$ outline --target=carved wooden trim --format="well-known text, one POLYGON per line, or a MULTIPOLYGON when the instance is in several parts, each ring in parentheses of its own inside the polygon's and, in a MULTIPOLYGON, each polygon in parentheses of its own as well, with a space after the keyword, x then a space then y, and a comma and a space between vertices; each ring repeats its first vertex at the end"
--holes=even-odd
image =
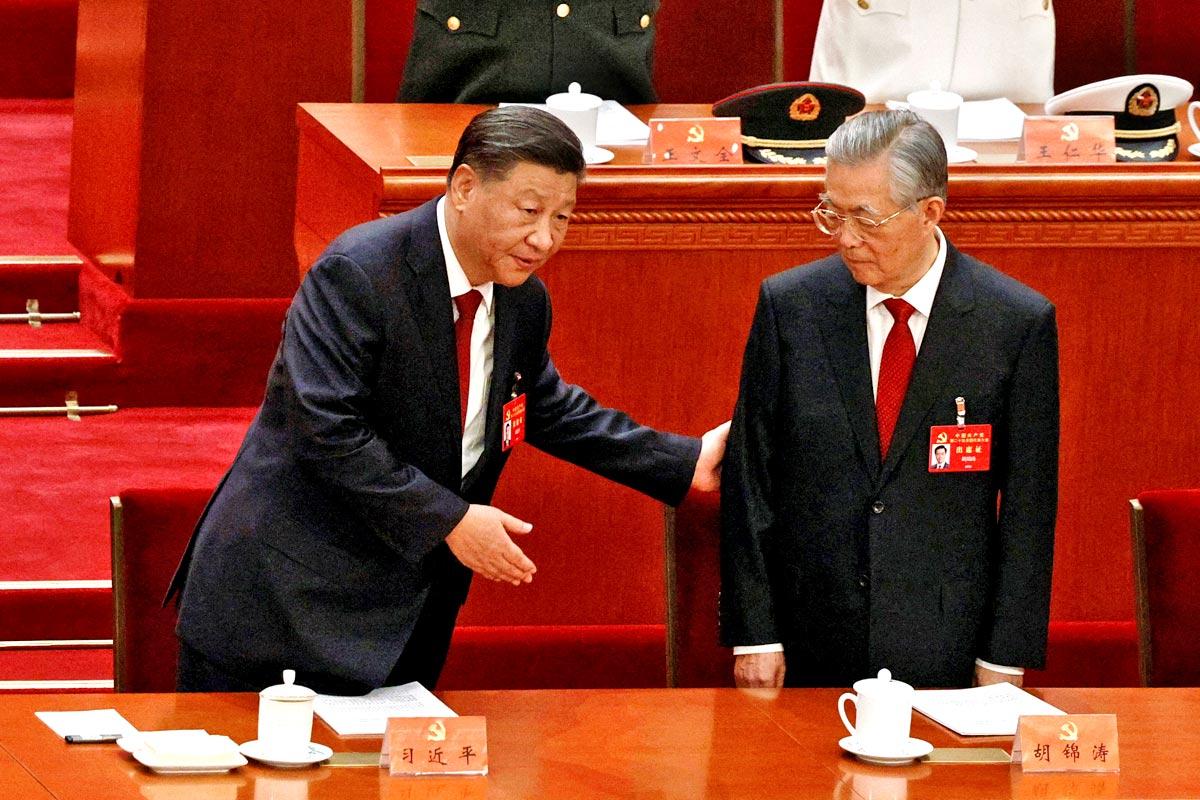
MULTIPOLYGON (((832 249, 829 238, 819 233, 807 219, 789 223, 751 224, 705 223, 698 222, 649 224, 628 222, 599 224, 578 220, 570 226, 565 246, 570 249, 599 251, 719 249, 723 250, 832 249)), ((1066 222, 1033 224, 1029 221, 956 221, 951 217, 943 227, 957 247, 983 246, 1003 248, 1066 247, 1077 249, 1097 247, 1200 247, 1200 226, 1190 221, 1149 222, 1140 221, 1066 222)))
MULTIPOLYGON (((1173 209, 1167 208, 1150 209, 1118 208, 1096 209, 948 209, 944 218, 947 224, 977 222, 1000 223, 1125 223, 1200 222, 1200 208, 1173 209)), ((574 215, 572 221, 574 225, 594 225, 747 224, 762 225, 781 224, 812 224, 807 210, 637 210, 603 211, 579 210, 574 215)))

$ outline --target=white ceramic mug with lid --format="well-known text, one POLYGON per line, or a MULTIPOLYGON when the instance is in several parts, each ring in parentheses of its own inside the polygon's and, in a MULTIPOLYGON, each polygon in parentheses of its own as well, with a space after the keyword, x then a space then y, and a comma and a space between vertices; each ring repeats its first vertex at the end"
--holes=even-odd
POLYGON ((567 92, 550 95, 546 101, 547 110, 563 121, 579 138, 584 149, 596 147, 596 132, 599 109, 603 102, 602 98, 596 95, 582 92, 580 83, 571 83, 567 92))
POLYGON ((264 689, 260 694, 258 721, 258 741, 263 748, 273 753, 284 754, 306 752, 311 737, 313 721, 315 692, 311 689, 295 684, 296 674, 294 670, 283 670, 283 683, 264 689))
POLYGON ((956 93, 934 89, 915 91, 907 96, 907 102, 910 109, 933 126, 941 137, 948 153, 957 145, 959 116, 964 99, 956 93))
POLYGON ((865 752, 883 755, 899 752, 909 740, 912 714, 913 687, 906 683, 892 679, 890 671, 882 668, 877 677, 859 680, 853 684, 854 693, 845 693, 840 696, 838 703, 839 714, 848 732, 854 737, 865 752), (846 713, 846 702, 854 703, 856 710, 855 725, 851 724, 846 713))

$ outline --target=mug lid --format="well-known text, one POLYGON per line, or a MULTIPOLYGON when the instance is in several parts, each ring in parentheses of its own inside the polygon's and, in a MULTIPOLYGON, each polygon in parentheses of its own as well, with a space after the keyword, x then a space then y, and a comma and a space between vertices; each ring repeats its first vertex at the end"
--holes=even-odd
POLYGON ((311 700, 316 697, 316 692, 310 688, 295 684, 296 673, 294 669, 283 670, 283 683, 266 688, 260 692, 260 697, 266 699, 287 702, 298 702, 311 700))
POLYGON ((854 687, 856 691, 900 691, 911 690, 911 686, 905 682, 893 679, 890 670, 885 668, 880 670, 875 678, 866 678, 855 682, 854 687))
POLYGON ((569 84, 568 91, 553 94, 546 98, 546 105, 556 108, 570 110, 588 110, 599 107, 604 100, 598 95, 582 92, 579 82, 573 82, 569 84))

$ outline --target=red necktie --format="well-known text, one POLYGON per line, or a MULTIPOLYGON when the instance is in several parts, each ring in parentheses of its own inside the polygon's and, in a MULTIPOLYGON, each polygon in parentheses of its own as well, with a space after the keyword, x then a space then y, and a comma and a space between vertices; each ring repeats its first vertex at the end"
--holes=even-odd
POLYGON ((455 323, 455 332, 460 393, 460 408, 462 424, 465 427, 470 382, 471 362, 471 342, 473 326, 477 310, 483 298, 479 291, 472 289, 466 293, 453 298, 458 311, 458 318, 455 323))
POLYGON ((890 298, 883 303, 895 321, 884 343, 876 395, 876 406, 881 460, 886 458, 900 410, 906 393, 916 356, 915 342, 908 324, 909 317, 916 309, 900 298, 890 298))

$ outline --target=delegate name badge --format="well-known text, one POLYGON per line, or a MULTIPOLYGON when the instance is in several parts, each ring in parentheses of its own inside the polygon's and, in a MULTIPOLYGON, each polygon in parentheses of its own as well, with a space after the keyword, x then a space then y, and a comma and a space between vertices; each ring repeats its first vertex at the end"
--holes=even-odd
POLYGON ((508 451, 525 440, 526 400, 526 395, 522 393, 516 396, 503 406, 502 447, 502 451, 508 451))
POLYGON ((973 425, 944 425, 931 427, 928 468, 931 473, 948 472, 989 471, 992 434, 992 426, 988 424, 975 424, 973 425))

